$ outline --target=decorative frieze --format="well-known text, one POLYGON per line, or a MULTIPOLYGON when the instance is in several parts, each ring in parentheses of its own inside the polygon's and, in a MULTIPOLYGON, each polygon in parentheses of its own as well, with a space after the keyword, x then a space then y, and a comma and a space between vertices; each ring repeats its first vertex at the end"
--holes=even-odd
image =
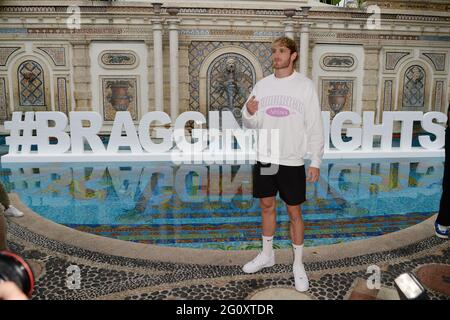
POLYGON ((253 37, 251 36, 258 37, 278 37, 284 35, 284 31, 262 31, 242 30, 228 29, 224 30, 212 29, 180 29, 179 32, 180 35, 195 36, 238 36, 253 37))
POLYGON ((255 13, 257 15, 283 15, 284 17, 284 13, 283 10, 256 10, 255 13))
POLYGON ((227 35, 244 36, 250 36, 254 35, 254 31, 250 30, 239 30, 235 29, 229 30, 220 30, 214 29, 216 30, 210 30, 210 35, 217 36, 227 35))
POLYGON ((26 34, 28 33, 27 28, 0 28, 0 34, 26 34))
POLYGON ((204 8, 180 8, 179 14, 206 14, 208 13, 208 9, 204 8))
POLYGON ((30 28, 26 29, 29 34, 86 34, 99 35, 103 34, 108 35, 115 35, 128 34, 139 35, 148 34, 152 31, 150 26, 148 27, 142 27, 128 28, 118 27, 114 28, 108 27, 84 27, 80 29, 56 28, 30 28))
POLYGON ((397 15, 396 14, 395 19, 400 20, 408 20, 430 22, 435 22, 444 21, 446 20, 439 17, 433 16, 427 16, 409 15, 397 15))
POLYGON ((337 33, 333 32, 311 32, 310 35, 312 39, 332 38, 336 38, 337 37, 337 33))
POLYGON ((254 31, 253 34, 253 36, 268 37, 279 37, 284 35, 284 31, 277 32, 275 31, 254 31))
POLYGON ((0 12, 15 13, 42 13, 55 12, 55 7, 51 6, 1 6, 0 8, 0 12))
POLYGON ((210 30, 206 29, 183 29, 179 30, 179 35, 197 36, 206 36, 210 35, 210 30))
POLYGON ((210 14, 230 15, 253 15, 255 14, 255 10, 249 9, 231 9, 225 8, 227 9, 219 8, 210 8, 212 9, 208 9, 207 13, 210 14))
POLYGON ((419 36, 407 35, 402 35, 384 34, 380 34, 358 33, 337 33, 337 38, 340 39, 363 39, 384 40, 419 40, 419 36))

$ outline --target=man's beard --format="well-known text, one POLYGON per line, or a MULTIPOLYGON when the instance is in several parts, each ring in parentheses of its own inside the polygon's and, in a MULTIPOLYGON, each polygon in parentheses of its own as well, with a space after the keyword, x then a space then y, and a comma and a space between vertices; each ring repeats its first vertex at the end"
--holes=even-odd
POLYGON ((274 69, 283 69, 289 67, 290 63, 290 61, 286 61, 285 63, 275 62, 272 63, 274 69), (278 63, 278 67, 277 65, 278 63))

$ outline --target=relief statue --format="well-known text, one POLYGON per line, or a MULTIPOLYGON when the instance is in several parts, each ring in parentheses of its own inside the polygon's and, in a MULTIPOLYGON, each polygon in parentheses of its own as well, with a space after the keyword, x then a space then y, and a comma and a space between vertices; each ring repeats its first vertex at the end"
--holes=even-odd
POLYGON ((231 57, 225 60, 225 62, 221 68, 221 72, 218 76, 213 86, 222 94, 226 96, 226 105, 222 106, 221 110, 229 110, 235 113, 235 107, 241 108, 242 106, 236 101, 240 98, 243 98, 245 102, 248 93, 247 90, 243 84, 248 82, 248 80, 251 81, 248 76, 241 71, 235 58, 231 57))

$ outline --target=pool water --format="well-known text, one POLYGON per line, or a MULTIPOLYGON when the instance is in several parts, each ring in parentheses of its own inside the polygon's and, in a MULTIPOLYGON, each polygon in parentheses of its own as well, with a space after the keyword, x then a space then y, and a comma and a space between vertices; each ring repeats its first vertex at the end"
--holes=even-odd
MULTIPOLYGON (((49 220, 81 231, 123 240, 167 246, 229 250, 256 249, 260 247, 261 223, 259 204, 252 196, 251 165, 176 165, 169 162, 144 163, 42 164, 37 165, 11 164, 0 169, 0 177, 8 192, 16 192, 23 202, 34 211, 49 220)), ((314 184, 307 183, 307 200, 302 206, 305 225, 305 246, 313 246, 345 242, 377 236, 400 230, 416 224, 428 218, 437 212, 442 188, 443 158, 419 159, 406 159, 326 160, 322 163, 320 181, 314 184)), ((277 198, 277 231, 274 244, 277 248, 290 247, 289 218, 283 202, 277 198)))

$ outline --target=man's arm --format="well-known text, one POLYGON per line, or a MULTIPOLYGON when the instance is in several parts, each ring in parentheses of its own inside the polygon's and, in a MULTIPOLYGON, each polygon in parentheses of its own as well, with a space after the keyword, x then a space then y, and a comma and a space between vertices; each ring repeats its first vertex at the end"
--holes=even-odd
POLYGON ((249 129, 255 129, 257 128, 258 120, 257 122, 258 114, 258 102, 256 99, 256 86, 255 86, 252 91, 243 108, 242 109, 242 118, 244 126, 249 129))

